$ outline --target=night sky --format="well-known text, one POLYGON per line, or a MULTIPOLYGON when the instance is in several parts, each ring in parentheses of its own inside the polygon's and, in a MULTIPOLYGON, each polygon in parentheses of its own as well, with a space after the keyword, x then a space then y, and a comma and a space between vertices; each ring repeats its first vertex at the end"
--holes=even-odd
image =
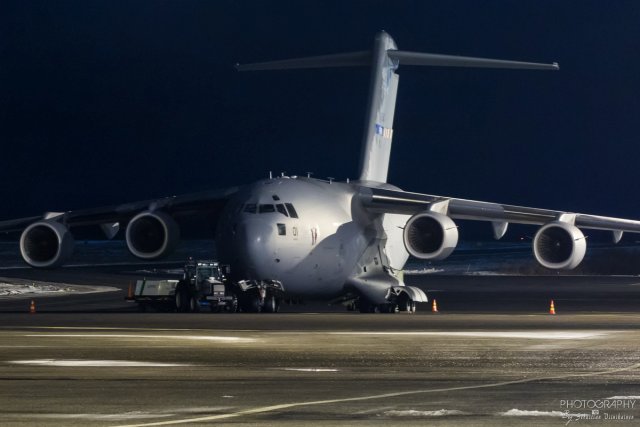
POLYGON ((640 1, 303 1, 4 1, 0 5, 0 190, 2 219, 110 204, 237 185, 268 177, 268 172, 343 178, 356 178, 369 81, 368 68, 236 73, 233 64, 369 49, 377 30, 387 30, 403 50, 542 62, 560 62, 560 72, 454 69, 399 66, 400 81, 389 181, 406 190, 484 200, 640 219, 639 177, 640 139, 640 1))

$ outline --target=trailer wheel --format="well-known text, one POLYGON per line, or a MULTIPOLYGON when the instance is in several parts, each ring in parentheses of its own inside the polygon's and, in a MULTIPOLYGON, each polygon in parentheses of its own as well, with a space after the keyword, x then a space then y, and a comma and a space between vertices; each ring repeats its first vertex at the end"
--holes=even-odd
POLYGON ((182 285, 178 285, 176 289, 175 298, 175 307, 177 312, 187 312, 189 309, 189 296, 186 287, 182 285))

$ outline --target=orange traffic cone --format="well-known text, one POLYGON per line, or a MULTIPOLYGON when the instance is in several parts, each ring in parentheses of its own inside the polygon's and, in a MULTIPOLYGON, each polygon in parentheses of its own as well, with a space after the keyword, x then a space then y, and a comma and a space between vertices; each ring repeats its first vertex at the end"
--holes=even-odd
POLYGON ((550 307, 549 314, 554 315, 556 314, 555 309, 553 298, 550 303, 550 307))
POLYGON ((35 301, 32 299, 30 303, 29 309, 29 313, 31 314, 35 314, 36 312, 35 301))
POLYGON ((432 312, 437 313, 438 311, 437 303, 436 299, 434 299, 432 305, 432 312))
POLYGON ((127 299, 130 300, 134 299, 134 296, 133 285, 130 281, 129 285, 127 299))

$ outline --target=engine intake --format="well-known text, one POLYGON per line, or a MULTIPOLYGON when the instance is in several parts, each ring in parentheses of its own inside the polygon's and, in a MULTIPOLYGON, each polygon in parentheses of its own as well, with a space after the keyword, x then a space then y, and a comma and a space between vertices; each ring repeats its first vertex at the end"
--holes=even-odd
POLYGON ((543 266, 550 269, 565 269, 569 270, 578 266, 583 259, 586 251, 586 240, 583 233, 575 226, 564 222, 556 221, 547 224, 540 228, 534 237, 533 246, 534 255, 537 261, 543 266))
POLYGON ((456 247, 458 240, 458 230, 452 219, 445 215, 434 212, 424 212, 413 216, 408 220, 405 226, 403 236, 404 243, 407 250, 413 256, 421 259, 434 260, 442 260, 449 256, 456 247))
POLYGON ((126 241, 129 251, 135 256, 142 259, 154 259, 159 258, 168 254, 175 248, 179 240, 179 228, 174 219, 164 212, 155 212, 147 211, 139 214, 132 218, 126 229, 126 241))
POLYGON ((22 232, 20 240, 20 250, 22 258, 30 265, 37 268, 52 268, 62 265, 72 254, 75 242, 72 235, 66 226, 58 222, 40 221, 30 225, 22 232))

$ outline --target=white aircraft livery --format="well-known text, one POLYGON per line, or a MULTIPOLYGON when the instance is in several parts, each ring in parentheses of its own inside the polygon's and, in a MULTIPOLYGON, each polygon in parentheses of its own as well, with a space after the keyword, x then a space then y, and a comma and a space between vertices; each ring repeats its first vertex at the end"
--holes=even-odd
POLYGON ((247 286, 240 302, 245 311, 256 311, 268 301, 272 309, 282 298, 311 298, 345 303, 362 312, 387 311, 415 311, 416 303, 427 302, 427 297, 421 289, 404 285, 402 271, 409 255, 426 260, 441 260, 450 255, 459 241, 455 219, 486 221, 492 225, 495 239, 503 238, 509 223, 540 225, 533 240, 533 257, 547 269, 572 269, 580 264, 586 252, 586 239, 581 229, 610 230, 616 243, 624 232, 640 233, 640 221, 494 203, 403 191, 387 182, 393 132, 393 121, 399 78, 397 71, 399 65, 422 66, 502 68, 537 70, 559 70, 557 65, 400 51, 389 34, 380 31, 370 51, 285 60, 236 66, 241 71, 363 66, 372 68, 371 83, 358 180, 341 182, 293 176, 280 176, 237 187, 92 209, 54 213, 0 222, 0 232, 20 232, 19 248, 24 261, 33 267, 50 268, 62 265, 73 254, 73 227, 96 225, 111 239, 123 228, 127 247, 133 255, 144 260, 158 259, 170 253, 179 240, 180 231, 175 218, 203 212, 216 219, 216 244, 220 261, 230 266, 230 278, 237 283, 263 283, 259 291, 247 286))

